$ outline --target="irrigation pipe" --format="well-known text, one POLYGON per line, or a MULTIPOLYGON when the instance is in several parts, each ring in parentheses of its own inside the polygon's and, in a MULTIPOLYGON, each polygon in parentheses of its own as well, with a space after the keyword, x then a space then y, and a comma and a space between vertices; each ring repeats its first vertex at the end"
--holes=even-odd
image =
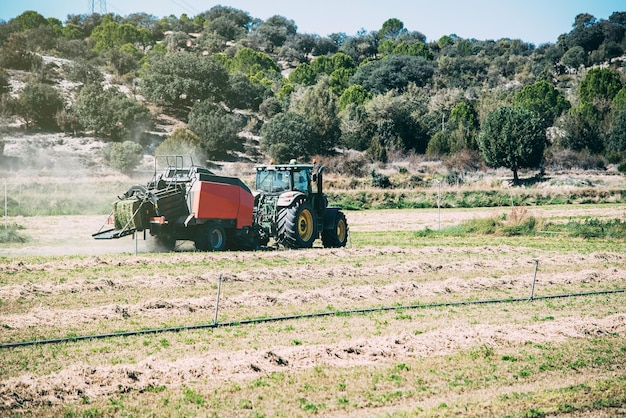
MULTIPOLYGON (((205 329, 209 328, 228 327, 275 322, 290 320, 315 318, 331 316, 338 316, 400 310, 425 309, 431 308, 463 306, 503 303, 528 302, 530 298, 509 298, 505 299, 496 299, 450 302, 444 302, 425 304, 369 308, 340 311, 332 311, 265 318, 261 318, 224 322, 216 322, 204 324, 142 330, 114 333, 90 335, 52 339, 0 344, 0 349, 4 349, 38 345, 51 344, 120 337, 138 336, 142 335, 205 329)), ((534 296, 530 301, 601 295, 621 293, 625 293, 626 289, 597 291, 540 296, 534 296)))

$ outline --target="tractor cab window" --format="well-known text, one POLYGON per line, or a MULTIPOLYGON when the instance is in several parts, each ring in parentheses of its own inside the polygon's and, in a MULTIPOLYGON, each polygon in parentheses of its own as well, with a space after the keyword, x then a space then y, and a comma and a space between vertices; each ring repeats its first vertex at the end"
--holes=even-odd
POLYGON ((283 171, 267 170, 269 171, 257 171, 256 185, 256 189, 264 192, 273 193, 285 191, 290 189, 289 172, 283 171))
POLYGON ((293 173, 294 177, 294 189, 300 191, 304 193, 308 193, 310 189, 309 181, 309 177, 306 171, 302 170, 303 171, 296 171, 293 173))

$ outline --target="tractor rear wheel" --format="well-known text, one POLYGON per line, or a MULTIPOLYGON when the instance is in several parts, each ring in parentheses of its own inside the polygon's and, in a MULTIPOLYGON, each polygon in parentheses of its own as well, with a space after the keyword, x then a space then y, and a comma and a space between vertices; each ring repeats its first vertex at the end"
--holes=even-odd
POLYGON ((226 249, 227 243, 226 234, 224 230, 221 226, 211 223, 207 223, 199 228, 195 241, 195 246, 198 251, 222 251, 226 249))
POLYGON ((300 200, 289 207, 280 210, 278 214, 277 231, 277 240, 279 244, 289 248, 310 248, 317 237, 315 222, 315 218, 310 204, 304 200, 300 200))
POLYGON ((334 228, 330 229, 323 230, 322 235, 322 240, 324 247, 329 248, 334 248, 345 247, 347 242, 348 234, 348 228, 347 221, 345 216, 342 211, 337 211, 334 222, 334 228))

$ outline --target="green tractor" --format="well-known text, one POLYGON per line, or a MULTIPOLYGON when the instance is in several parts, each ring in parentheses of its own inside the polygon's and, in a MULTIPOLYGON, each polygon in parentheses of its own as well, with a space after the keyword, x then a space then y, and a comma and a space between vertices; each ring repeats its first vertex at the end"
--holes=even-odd
POLYGON ((254 210, 253 215, 254 223, 260 227, 261 235, 260 243, 266 246, 271 237, 278 244, 288 248, 310 248, 315 240, 321 237, 323 246, 332 248, 345 247, 348 237, 348 224, 344 214, 338 207, 328 207, 328 200, 322 190, 322 173, 324 167, 313 164, 296 164, 294 160, 290 164, 278 165, 256 165, 256 183, 254 192, 254 210))

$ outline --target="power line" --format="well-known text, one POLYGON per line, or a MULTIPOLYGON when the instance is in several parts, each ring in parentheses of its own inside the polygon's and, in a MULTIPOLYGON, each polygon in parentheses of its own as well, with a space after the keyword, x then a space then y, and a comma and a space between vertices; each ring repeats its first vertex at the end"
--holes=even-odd
POLYGON ((88 5, 90 14, 98 13, 102 15, 106 15, 107 13, 107 7, 106 0, 88 0, 88 5))

